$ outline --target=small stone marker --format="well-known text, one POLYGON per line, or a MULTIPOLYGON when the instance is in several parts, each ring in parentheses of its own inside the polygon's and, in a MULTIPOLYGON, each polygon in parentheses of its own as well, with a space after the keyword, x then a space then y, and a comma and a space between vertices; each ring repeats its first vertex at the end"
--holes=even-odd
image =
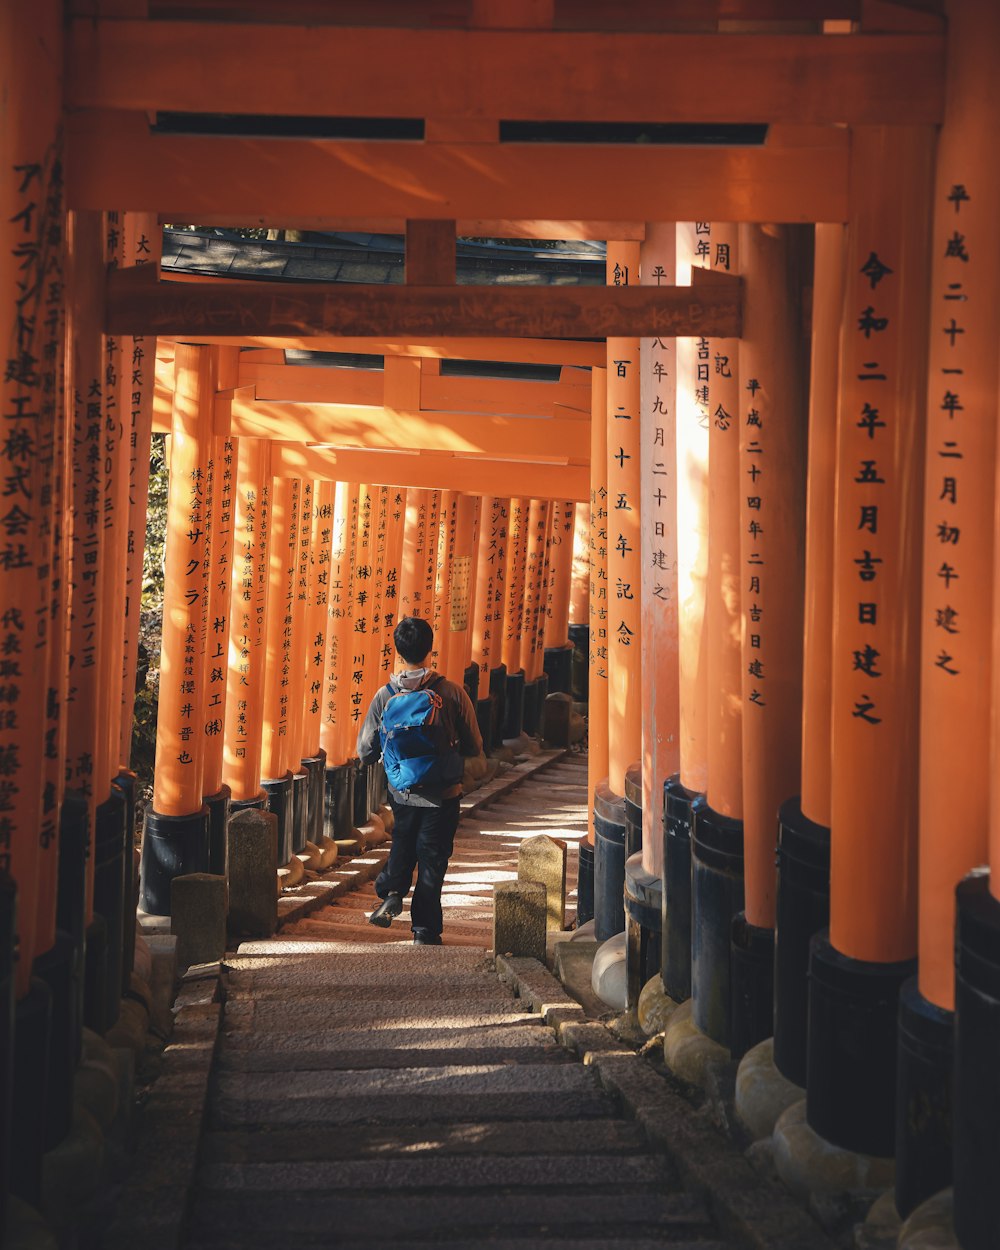
POLYGON ((224 956, 226 943, 227 890, 225 877, 204 873, 192 873, 174 878, 171 884, 171 932, 177 936, 177 963, 181 967, 218 961, 224 956))
POLYGON ((541 735, 547 746, 556 748, 570 745, 570 724, 572 713, 572 699, 570 695, 562 692, 554 692, 546 697, 542 707, 541 720, 541 735))
POLYGON ((534 958, 544 962, 546 950, 546 886, 540 882, 519 880, 494 884, 494 953, 534 958))
POLYGON ((229 898, 229 932, 238 937, 266 938, 273 935, 277 926, 277 906, 276 887, 278 823, 275 814, 259 809, 245 809, 230 817, 227 833, 227 855, 229 898))
POLYGON ((540 882, 545 886, 547 897, 546 906, 547 926, 549 930, 561 931, 564 927, 566 880, 567 845, 565 841, 542 834, 522 841, 518 854, 518 881, 523 882, 540 882))

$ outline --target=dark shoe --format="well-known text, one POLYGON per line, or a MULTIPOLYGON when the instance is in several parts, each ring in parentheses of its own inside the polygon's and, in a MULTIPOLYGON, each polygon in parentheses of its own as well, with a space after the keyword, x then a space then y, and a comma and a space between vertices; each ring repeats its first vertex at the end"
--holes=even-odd
POLYGON ((413 944, 424 946, 438 946, 442 945, 442 939, 440 934, 435 934, 426 929, 418 928, 413 929, 413 944))
POLYGON ((389 893, 379 906, 369 915, 369 923, 382 928, 389 928, 393 918, 399 916, 403 909, 402 897, 397 893, 389 893))

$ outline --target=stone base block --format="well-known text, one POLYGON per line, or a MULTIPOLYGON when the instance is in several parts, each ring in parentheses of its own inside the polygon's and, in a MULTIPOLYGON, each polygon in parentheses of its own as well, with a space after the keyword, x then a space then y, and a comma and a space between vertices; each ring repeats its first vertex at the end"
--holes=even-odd
POLYGON ((639 996, 637 1014, 639 1026, 647 1037, 651 1037, 665 1030, 668 1022, 679 1005, 666 994, 659 973, 646 982, 639 996))
POLYGON ((934 1196, 916 1209, 903 1224, 898 1237, 897 1250, 962 1250, 953 1228, 953 1190, 949 1188, 934 1196))
POLYGON ((319 844, 321 858, 322 870, 326 871, 333 867, 337 862, 339 851, 335 841, 324 836, 319 844))
POLYGON ((260 809, 248 808, 231 817, 228 827, 227 862, 229 897, 228 927, 234 937, 266 938, 272 936, 277 926, 275 875, 277 866, 278 822, 274 814, 260 809))
POLYGON ((713 1073, 718 1073, 730 1063, 729 1050, 700 1031, 694 1022, 692 1014, 692 1000, 688 999, 677 1006, 667 1023, 664 1035, 664 1060, 677 1077, 701 1088, 706 1088, 713 1073))
POLYGON ((39 1212, 12 1194, 6 1197, 7 1207, 5 1225, 0 1231, 3 1235, 2 1243, 6 1250, 60 1250, 58 1238, 39 1212))
POLYGON ((886 1190, 870 1207, 863 1223, 855 1227, 854 1238, 857 1250, 896 1250, 898 1237, 902 1223, 895 1205, 894 1196, 892 1190, 886 1190))
POLYGON ((850 1151, 829 1143, 811 1128, 806 1120, 806 1102, 802 1100, 789 1107, 778 1120, 774 1130, 775 1166, 783 1182, 796 1195, 805 1201, 817 1194, 844 1193, 885 1189, 894 1186, 895 1164, 892 1158, 878 1158, 850 1151))
POLYGON ((541 834, 522 841, 518 849, 518 880, 540 882, 546 889, 546 906, 547 928, 551 930, 563 930, 565 920, 567 842, 541 834))
POLYGON ((493 948, 496 954, 530 957, 544 963, 546 951, 546 887, 541 883, 525 881, 500 882, 494 885, 494 937, 493 948))
POLYGON ((276 885, 278 895, 283 890, 300 884, 304 880, 305 871, 302 863, 294 854, 286 863, 278 867, 276 875, 276 885))
POLYGON ((174 878, 171 884, 171 930, 177 937, 177 960, 180 967, 218 961, 224 956, 226 944, 227 901, 226 878, 208 873, 193 873, 174 878))
POLYGON ((137 933, 135 941, 134 972, 149 984, 152 976, 152 958, 148 940, 141 933, 137 933))
POLYGON ((622 1013, 626 1007, 626 934, 622 932, 614 935, 601 944, 595 955, 592 972, 592 990, 609 1008, 622 1013))
POLYGON ((774 1040, 769 1038, 753 1047, 743 1057, 737 1070, 735 1096, 735 1111, 739 1120, 754 1141, 771 1136, 778 1120, 787 1108, 805 1097, 805 1091, 782 1075, 774 1064, 774 1040))
POLYGON ((61 1143, 43 1157, 42 1170, 42 1209, 53 1225, 64 1228, 74 1222, 74 1218, 94 1197, 102 1185, 106 1152, 104 1136, 100 1123, 87 1107, 78 1102, 74 1105, 73 1126, 61 1143))
POLYGON ((298 854, 305 867, 317 872, 321 870, 322 866, 322 853, 319 847, 315 844, 307 840, 302 851, 298 854))

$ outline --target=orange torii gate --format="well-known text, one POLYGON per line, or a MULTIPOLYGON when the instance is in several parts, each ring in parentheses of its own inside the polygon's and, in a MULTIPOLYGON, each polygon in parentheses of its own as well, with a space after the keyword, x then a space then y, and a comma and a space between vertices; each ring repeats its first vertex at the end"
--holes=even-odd
MULTIPOLYGON (((68 825, 58 847, 92 846, 73 950, 88 948, 90 1020, 104 1027, 115 1013, 105 940, 120 944, 104 855, 124 828, 112 784, 121 764, 126 542, 120 338, 175 337, 173 584, 166 673, 184 684, 164 701, 157 797, 163 817, 181 820, 198 854, 210 844, 202 802, 238 782, 243 802, 257 800, 263 727, 240 719, 240 681, 265 681, 265 660, 305 684, 305 622, 321 619, 302 562, 317 542, 307 501, 325 493, 335 521, 330 560, 349 565, 364 526, 355 497, 388 509, 387 489, 424 492, 424 521, 444 491, 472 517, 477 496, 527 521, 548 500, 585 500, 594 484, 594 571, 608 579, 607 484, 593 474, 586 386, 568 376, 557 384, 583 401, 536 413, 501 384, 489 402, 427 363, 470 350, 472 359, 544 360, 604 376, 607 338, 738 339, 743 292, 731 280, 584 289, 472 288, 455 283, 455 235, 647 240, 646 222, 738 223, 754 284, 776 264, 770 235, 746 235, 746 225, 847 223, 845 300, 814 323, 814 335, 842 336, 837 407, 836 534, 824 521, 811 466, 805 596, 832 638, 831 735, 803 742, 801 814, 818 863, 827 820, 832 863, 831 930, 814 963, 808 1121, 843 1146, 888 1149, 897 985, 920 947, 920 999, 909 998, 910 1025, 951 1038, 948 920, 955 877, 976 861, 971 838, 953 856, 940 820, 947 789, 926 774, 917 803, 916 742, 927 762, 942 741, 952 759, 964 724, 987 724, 991 698, 942 620, 981 636, 984 618, 958 595, 991 567, 987 541, 969 528, 989 512, 989 490, 969 474, 963 412, 995 414, 995 277, 954 288, 995 254, 978 224, 996 219, 996 182, 981 121, 996 98, 996 15, 988 0, 950 0, 947 46, 939 13, 907 6, 748 0, 663 5, 663 22, 762 21, 754 32, 681 33, 595 3, 469 4, 437 30, 413 14, 407 38, 339 3, 323 25, 310 4, 288 4, 280 21, 252 0, 236 22, 98 15, 70 19, 62 48, 61 6, 44 0, 29 13, 4 14, 0 46, 16 175, 4 182, 5 233, 31 272, 43 236, 70 280, 46 322, 25 319, 8 248, 1 273, 16 364, 4 381, 12 493, 3 621, 15 656, 26 603, 53 614, 37 631, 32 672, 10 661, 21 706, 5 708, 0 747, 14 770, 4 853, 21 895, 18 1039, 19 1088, 34 1089, 24 1064, 45 1030, 29 971, 43 971, 53 931, 53 830, 68 825), (166 282, 120 265, 101 288, 122 206, 173 220, 327 229, 341 223, 407 235, 407 283, 378 289, 211 280, 166 282), (237 472, 233 533, 267 626, 260 638, 229 601, 247 667, 214 677, 209 630, 216 592, 203 526, 224 506, 214 474, 228 439, 237 472), (281 347, 352 351, 389 349, 396 397, 359 376, 337 393, 308 392, 320 378, 283 376, 281 347), (935 206, 934 313, 960 311, 932 328, 931 376, 923 363, 929 254, 922 222, 932 183, 931 128, 944 121, 935 206), (947 494, 920 505, 917 469, 924 394, 936 420, 926 465, 963 458, 947 494), (382 118, 383 139, 296 133, 301 118, 382 118), (194 732, 218 721, 258 740, 250 758, 207 749, 194 732), (640 118, 653 142, 597 145, 595 126, 640 118), (878 984, 870 1052, 853 1054, 846 1034, 878 984), (910 537, 924 523, 927 544, 962 548, 919 570, 910 537), (920 652, 915 624, 932 609, 947 637, 920 652), (271 116, 270 134, 238 133, 246 114, 271 116), (917 664, 934 719, 916 716, 917 664), (215 349, 245 345, 235 375, 215 349), (27 426, 32 396, 58 396, 27 426), (812 34, 769 24, 783 18, 815 23, 812 34), (849 19, 852 30, 823 32, 821 18, 849 19), (232 73, 213 74, 223 39, 232 73), (25 194, 45 184, 44 215, 25 194), (376 85, 366 70, 373 57, 387 72, 376 85), (711 147, 696 141, 727 118, 711 147), (28 454, 24 430, 44 436, 28 454), (964 392, 943 373, 962 369, 964 392), (205 715, 218 694, 226 715, 205 715)), ((746 925, 767 939, 774 911, 769 814, 795 780, 798 727, 824 717, 824 684, 807 671, 804 722, 784 641, 795 636, 797 585, 743 589, 742 780, 705 744, 698 547, 680 525, 680 777, 689 817, 702 792, 745 820, 746 925), (781 678, 776 698, 759 719, 762 673, 781 678)), ((748 298, 746 358, 771 386, 775 417, 762 443, 774 475, 740 502, 741 523, 770 508, 739 559, 794 560, 803 517, 784 502, 806 472, 782 396, 802 356, 775 341, 774 308, 748 298)), ((958 986, 979 1036, 997 1037, 1000 1002, 984 1010, 975 954, 996 967, 997 866, 966 891, 958 986)), ((349 601, 363 591, 328 598, 323 709, 346 710, 345 682, 370 680, 368 644, 357 646, 349 601)), ((314 744, 280 690, 268 717, 269 771, 296 774, 314 744)), ((638 757, 630 719, 609 745, 607 711, 590 739, 603 776, 628 777, 638 757)), ((977 1250, 991 1233, 974 1188, 956 1189, 962 1239, 977 1250)), ((712 533, 696 463, 677 476, 691 532, 712 533)), ((349 758, 351 721, 345 716, 319 730, 337 767, 349 758)), ((980 1106, 996 1118, 1000 1090, 969 1051, 980 1106)), ((923 1147, 904 1124, 897 1139, 903 1176, 923 1147)), ((609 603, 596 601, 592 660, 600 660, 609 603)), ((373 560, 384 621, 391 552, 373 560)), ((38 1155, 21 1113, 27 1190, 38 1155)), ((531 609, 546 581, 536 533, 531 609)), ((742 424, 741 471, 752 466, 754 431, 742 424)), ((441 581, 440 619, 452 620, 452 580, 441 581)), ((905 1207, 927 1194, 925 1179, 900 1189, 905 1207)), ((824 299, 834 293, 836 261, 824 255, 824 299)), ((975 775, 971 810, 983 814, 986 779, 975 775)), ((919 1100, 923 1077, 911 1065, 905 1097, 919 1100)), ((534 672, 539 649, 529 643, 515 663, 534 672)), ((641 698, 635 712, 645 733, 657 732, 641 698)), ((422 595, 435 582, 425 541, 422 595)), ((677 411, 682 440, 701 437, 677 411)), ((504 604, 523 620, 523 592, 504 604)), ((977 466, 991 479, 991 444, 977 466)), ((66 1126, 48 1116, 50 1142, 66 1126)))

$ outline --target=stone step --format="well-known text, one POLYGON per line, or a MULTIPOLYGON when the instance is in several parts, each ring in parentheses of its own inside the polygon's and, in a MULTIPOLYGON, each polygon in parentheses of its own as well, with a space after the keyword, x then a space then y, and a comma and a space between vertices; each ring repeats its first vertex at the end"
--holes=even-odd
POLYGON ((236 1240, 243 1231, 250 1245, 260 1246, 260 1236, 279 1232, 297 1245, 301 1236, 335 1237, 337 1245, 345 1238, 382 1239, 401 1235, 425 1237, 452 1236, 460 1229, 466 1247, 502 1230, 537 1237, 554 1227, 569 1239, 621 1236, 624 1230, 638 1237, 659 1237, 669 1245, 670 1232, 688 1237, 711 1228, 702 1203, 686 1194, 600 1192, 544 1193, 511 1189, 502 1193, 356 1196, 339 1193, 309 1196, 308 1201, 293 1201, 280 1184, 273 1192, 234 1193, 211 1191, 195 1194, 190 1230, 193 1240, 226 1237, 236 1240))
MULTIPOLYGON (((392 1049, 380 1044, 369 1049, 276 1048, 249 1050, 228 1049, 216 1061, 216 1072, 273 1072, 362 1071, 368 1069, 408 1069, 414 1064, 414 1052, 405 1045, 392 1049)), ((494 1064, 541 1063, 565 1064, 573 1061, 563 1049, 553 1045, 548 1046, 496 1047, 463 1047, 458 1055, 454 1047, 421 1050, 418 1057, 421 1067, 452 1066, 458 1061, 473 1066, 494 1064)))
POLYGON ((466 1122, 354 1126, 348 1135, 340 1127, 313 1126, 291 1129, 277 1126, 264 1133, 217 1131, 205 1134, 202 1156, 207 1163, 244 1162, 374 1161, 375 1165, 395 1157, 440 1159, 455 1156, 518 1156, 529 1141, 533 1150, 551 1155, 614 1154, 634 1155, 648 1149, 641 1131, 633 1120, 591 1119, 569 1126, 561 1120, 516 1120, 492 1122, 473 1120, 466 1122))
POLYGON ((482 1027, 449 1027, 436 1024, 426 1027, 388 1027, 373 1031, 368 1027, 309 1030, 300 1028, 288 1036, 232 1030, 224 1034, 225 1043, 220 1056, 257 1051, 298 1053, 334 1054, 407 1052, 420 1066, 425 1066, 423 1057, 426 1052, 439 1053, 448 1050, 463 1057, 472 1049, 494 1049, 533 1052, 552 1048, 565 1053, 556 1043, 552 1030, 538 1023, 536 1016, 512 1017, 503 1023, 482 1027))
MULTIPOLYGON (((582 1234, 571 1238, 553 1237, 547 1228, 535 1233, 528 1232, 523 1236, 510 1237, 507 1230, 499 1236, 480 1236, 476 1244, 495 1250, 666 1250, 734 1250, 732 1244, 715 1240, 691 1239, 684 1234, 664 1240, 662 1236, 644 1237, 582 1234)), ((457 1240, 439 1235, 431 1242, 393 1236, 391 1250, 469 1250, 469 1241, 463 1236, 457 1240)), ((185 1242, 185 1250, 246 1250, 246 1241, 213 1238, 209 1241, 185 1242)), ((288 1244, 280 1232, 270 1237, 254 1237, 254 1250, 288 1250, 288 1244)), ((295 1250, 326 1250, 331 1244, 328 1234, 320 1234, 315 1238, 298 1236, 295 1250)), ((367 1238, 342 1240, 339 1236, 336 1242, 337 1250, 372 1250, 372 1241, 367 1238)))
POLYGON ((476 1000, 465 997, 387 1002, 380 1000, 358 1000, 349 996, 336 1002, 327 998, 301 1002, 293 1012, 280 1002, 235 1002, 227 1007, 223 1026, 226 1033, 246 1029, 292 1034, 301 1029, 360 1027, 376 1028, 391 1026, 400 1027, 408 1022, 416 1028, 452 1023, 461 1026, 490 1023, 504 1023, 519 1017, 533 1019, 524 1007, 502 998, 476 1000))
POLYGON ((413 1190, 486 1190, 513 1187, 528 1189, 549 1188, 589 1190, 604 1185, 634 1189, 638 1185, 653 1185, 661 1192, 676 1186, 676 1176, 663 1156, 597 1155, 561 1156, 527 1153, 514 1157, 464 1156, 386 1159, 373 1169, 370 1161, 338 1161, 243 1163, 211 1163, 203 1167, 198 1181, 202 1189, 221 1191, 255 1191, 280 1189, 288 1194, 300 1194, 308 1202, 317 1194, 344 1190, 358 1196, 375 1191, 385 1196, 413 1190))

